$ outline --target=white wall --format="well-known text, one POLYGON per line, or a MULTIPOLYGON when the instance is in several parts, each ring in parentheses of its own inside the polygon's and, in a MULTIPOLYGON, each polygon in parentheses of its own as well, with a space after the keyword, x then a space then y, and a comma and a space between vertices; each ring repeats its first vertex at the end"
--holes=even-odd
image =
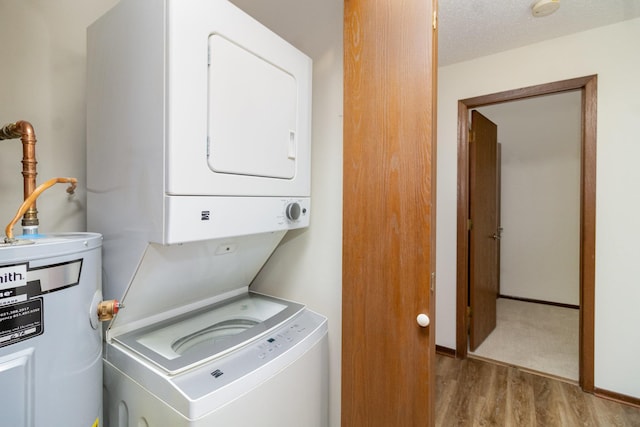
POLYGON ((640 89, 636 83, 637 71, 640 67, 640 51, 636 46, 640 37, 640 18, 445 67, 439 69, 438 119, 437 292, 437 343, 455 349, 456 232, 457 100, 576 77, 598 74, 597 137, 596 269, 595 356, 595 385, 599 388, 640 398, 640 372, 637 362, 640 351, 640 334, 636 331, 640 321, 640 312, 636 307, 640 297, 640 280, 637 267, 640 256, 639 233, 635 221, 640 205, 636 184, 640 181, 640 169, 637 164, 640 157, 637 126, 640 115, 640 89))
POLYGON ((501 244, 500 295, 579 305, 580 241, 580 151, 581 133, 581 91, 573 91, 478 108, 481 113, 498 125, 498 140, 502 148, 501 224, 503 229, 501 244))
MULTIPOLYGON (((86 27, 116 3, 116 0, 87 1, 69 0, 0 0, 0 56, 2 63, 0 70, 0 126, 19 120, 27 120, 33 124, 37 137, 36 152, 38 163, 37 185, 57 176, 70 176, 78 178, 80 182, 76 197, 68 199, 63 184, 53 187, 41 195, 37 202, 41 231, 82 231, 86 229, 85 210, 85 89, 86 27)), ((22 148, 20 139, 0 141, 0 222, 3 238, 5 227, 13 217, 23 200, 22 167, 22 148)), ((17 236, 22 232, 19 221, 13 231, 17 236)))
POLYGON ((342 119, 343 97, 342 87, 343 63, 342 29, 343 21, 343 0, 273 0, 268 2, 252 0, 234 0, 233 2, 286 39, 313 59, 312 176, 311 224, 308 229, 289 233, 263 269, 252 286, 254 290, 303 302, 312 309, 329 317, 330 373, 330 426, 340 426, 340 412, 342 280, 342 119))

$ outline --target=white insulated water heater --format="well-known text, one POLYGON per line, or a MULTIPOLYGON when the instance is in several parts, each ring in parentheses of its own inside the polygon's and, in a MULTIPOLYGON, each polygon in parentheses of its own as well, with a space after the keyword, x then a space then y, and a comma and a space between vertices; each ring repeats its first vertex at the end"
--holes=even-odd
POLYGON ((90 427, 102 426, 102 336, 97 313, 98 304, 101 300, 101 235, 94 233, 61 233, 10 243, 0 243, 0 425, 10 427, 37 427, 41 426, 90 427))

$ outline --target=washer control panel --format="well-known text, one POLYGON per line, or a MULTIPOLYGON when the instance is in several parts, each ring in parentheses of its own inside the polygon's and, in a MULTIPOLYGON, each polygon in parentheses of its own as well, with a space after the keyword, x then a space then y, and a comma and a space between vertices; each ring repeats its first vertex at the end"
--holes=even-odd
POLYGON ((175 376, 172 380, 178 387, 192 399, 200 398, 233 383, 237 380, 250 374, 259 371, 262 366, 275 362, 286 353, 293 350, 297 345, 302 345, 305 340, 322 328, 326 328, 326 318, 308 310, 303 310, 301 313, 259 338, 247 344, 243 347, 219 358, 214 359, 195 369, 175 376))
POLYGON ((306 327, 295 322, 294 324, 285 329, 278 332, 273 336, 271 336, 257 345, 257 357, 260 359, 267 359, 272 357, 276 357, 284 351, 297 343, 301 338, 305 336, 306 327))

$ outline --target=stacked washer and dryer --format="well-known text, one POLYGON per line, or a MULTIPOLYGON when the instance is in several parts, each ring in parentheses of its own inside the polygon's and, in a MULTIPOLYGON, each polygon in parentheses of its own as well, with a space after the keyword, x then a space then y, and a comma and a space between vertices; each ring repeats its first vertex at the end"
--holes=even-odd
POLYGON ((328 422, 327 319, 297 303, 250 291, 250 284, 288 230, 308 227, 310 214, 311 59, 226 0, 123 0, 88 28, 87 161, 88 229, 103 234, 103 292, 106 298, 119 299, 123 307, 105 330, 104 361, 105 419, 108 426, 326 426, 328 422))

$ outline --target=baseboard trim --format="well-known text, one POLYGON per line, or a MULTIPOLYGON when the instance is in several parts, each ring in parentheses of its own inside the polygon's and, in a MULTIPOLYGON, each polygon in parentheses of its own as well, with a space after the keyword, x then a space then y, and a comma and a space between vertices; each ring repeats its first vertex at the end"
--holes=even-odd
POLYGON ((533 303, 548 305, 567 308, 576 309, 580 309, 579 305, 575 305, 548 301, 533 299, 518 297, 499 294, 497 298, 501 298, 514 300, 533 303))
POLYGON ((453 349, 447 347, 436 345, 436 353, 445 356, 456 358, 456 351, 453 349))
POLYGON ((606 399, 614 401, 620 403, 640 408, 640 398, 638 398, 611 391, 598 388, 595 388, 594 395, 606 399))

